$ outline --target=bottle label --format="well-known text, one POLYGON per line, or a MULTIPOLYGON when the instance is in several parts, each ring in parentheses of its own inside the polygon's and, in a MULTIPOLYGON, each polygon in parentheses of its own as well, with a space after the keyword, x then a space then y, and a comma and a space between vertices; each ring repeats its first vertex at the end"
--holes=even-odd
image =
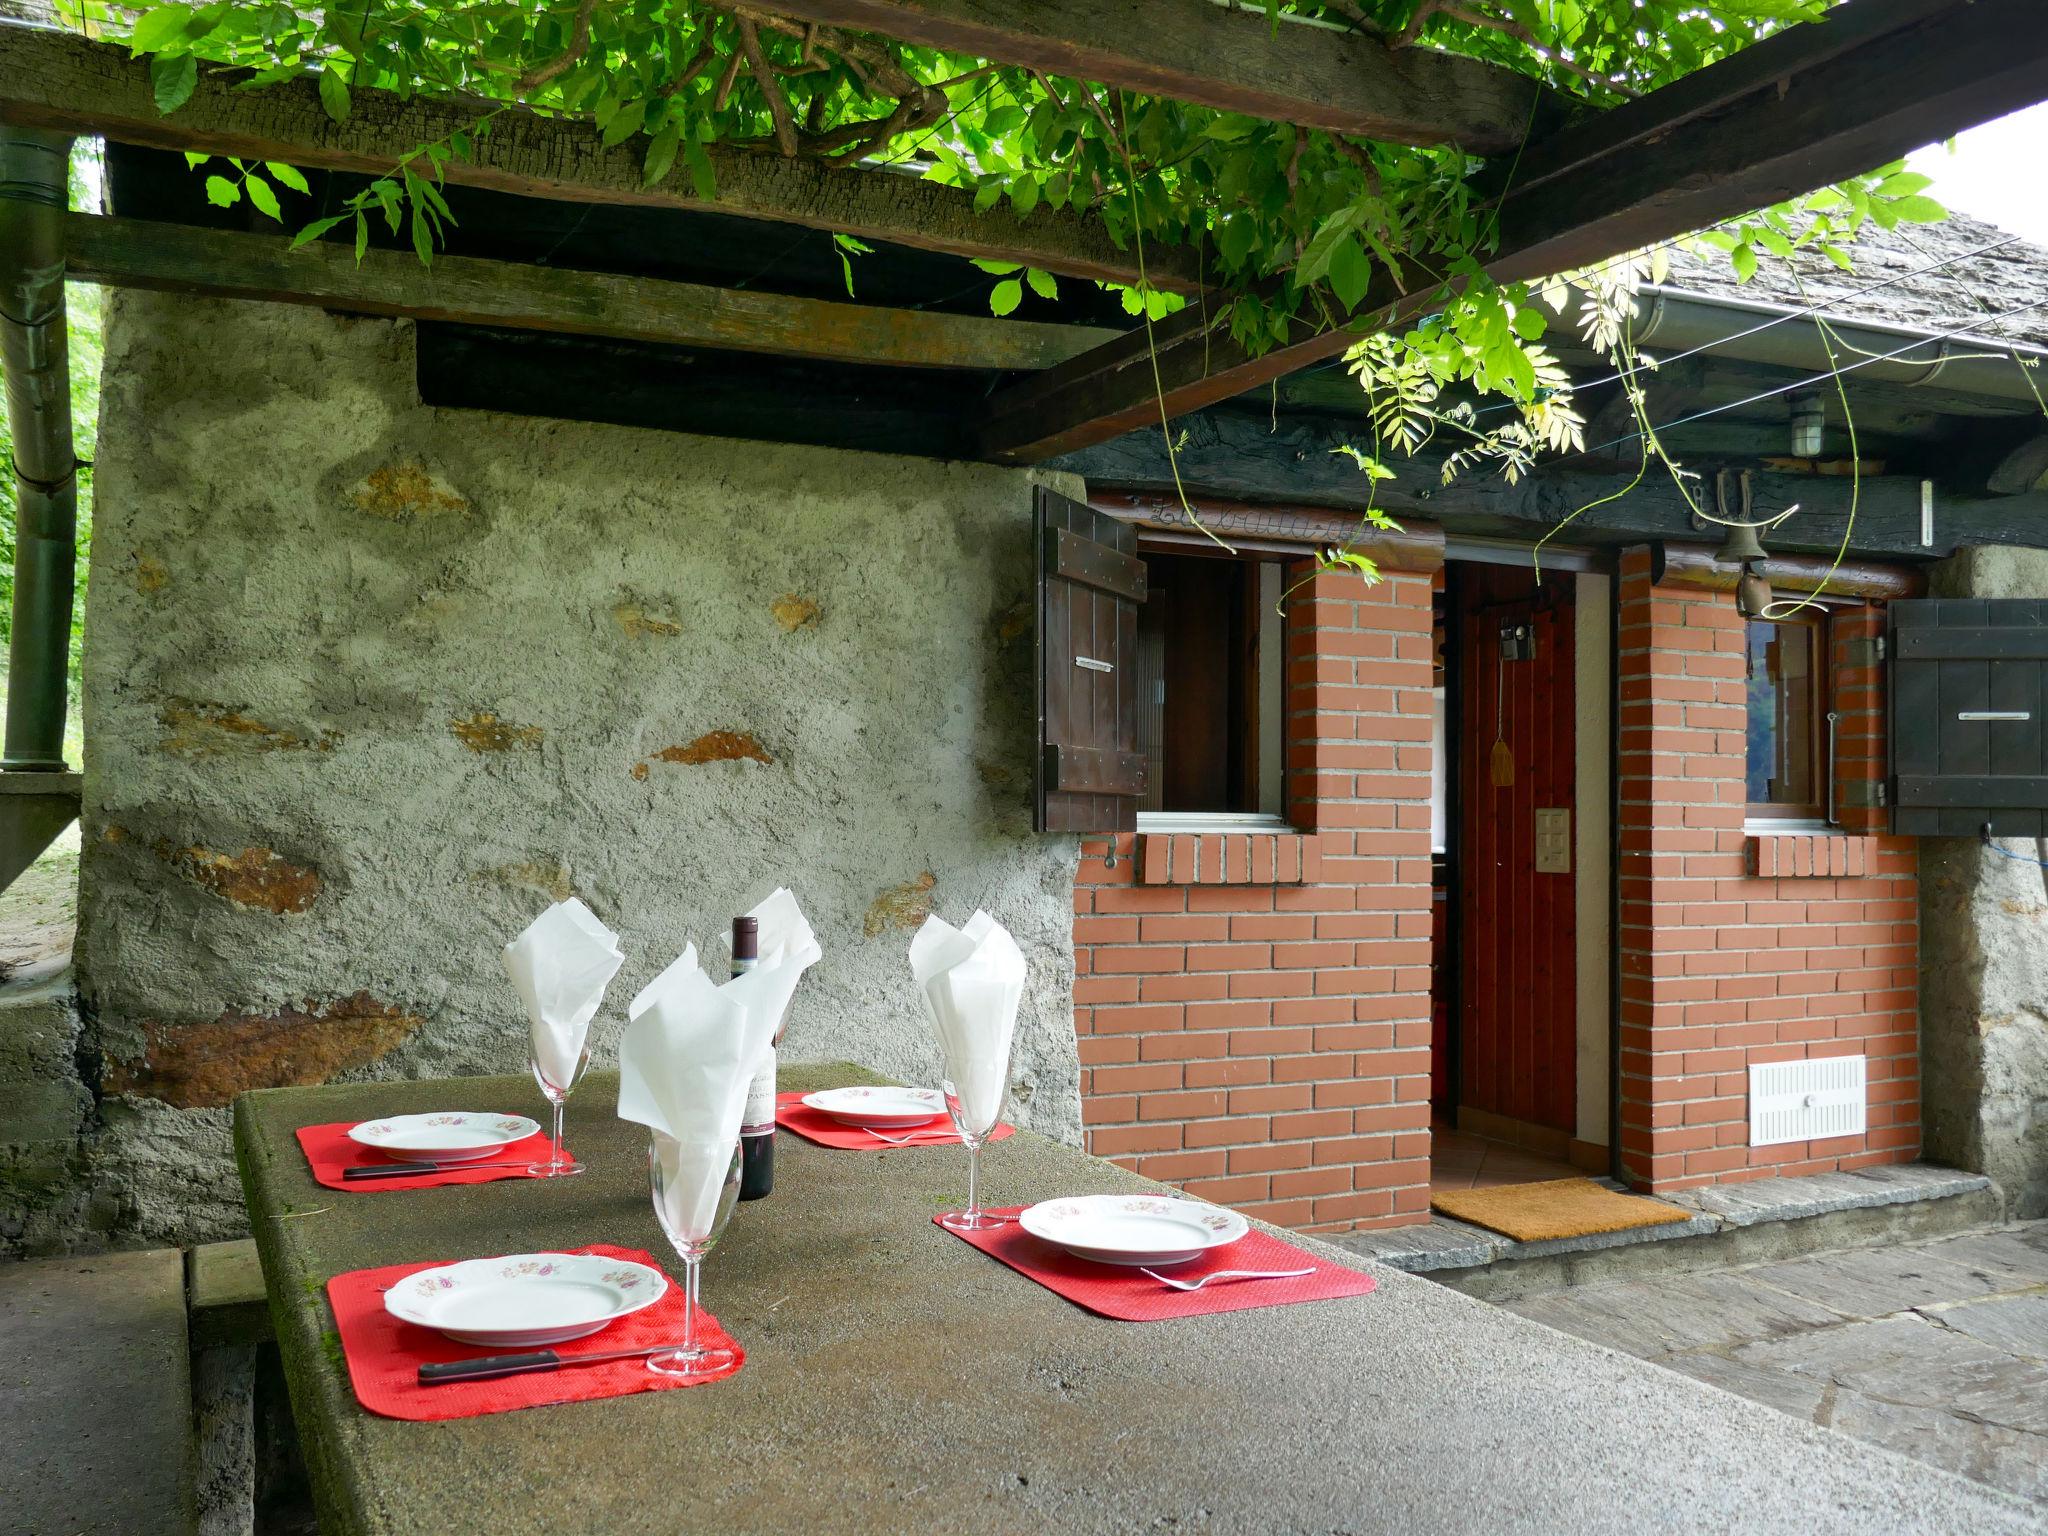
POLYGON ((750 1082, 743 1115, 741 1134, 750 1136, 773 1133, 776 1121, 777 1073, 775 1052, 771 1049, 767 1054, 765 1065, 750 1082))

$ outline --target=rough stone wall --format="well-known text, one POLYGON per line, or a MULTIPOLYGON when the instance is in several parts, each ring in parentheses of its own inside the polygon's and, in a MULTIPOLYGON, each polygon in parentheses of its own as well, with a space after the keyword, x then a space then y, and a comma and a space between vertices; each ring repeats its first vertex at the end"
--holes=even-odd
POLYGON ((929 1079, 936 1062, 904 960, 910 931, 932 909, 957 920, 985 905, 1017 934, 1032 968, 1012 1069, 1023 1120, 1078 1142, 1071 910, 1077 841, 1031 833, 1031 476, 1027 472, 425 408, 415 398, 412 327, 290 308, 129 294, 110 306, 84 706, 89 741, 78 971, 100 1096, 89 1148, 95 1178, 123 1200, 122 1233, 152 1239, 212 1238, 241 1225, 224 1108, 242 1088, 370 1075, 417 1076, 522 1070, 525 1032, 495 951, 550 900, 576 892, 624 934, 629 959, 592 1034, 601 1061, 610 1060, 628 998, 691 938, 714 954, 728 916, 779 880, 797 888, 826 950, 793 1010, 786 1052, 929 1079))
MULTIPOLYGON (((2031 1218, 2048 1215, 2048 872, 2030 861, 2048 857, 2048 848, 2030 839, 1998 839, 2006 858, 1967 839, 1922 838, 1922 1008, 1927 1151, 1931 1158, 1989 1174, 2006 1193, 2012 1215, 2031 1218)), ((2048 552, 2000 548, 1968 549, 1936 567, 1931 590, 1936 597, 2041 598, 2048 595, 2048 552)))

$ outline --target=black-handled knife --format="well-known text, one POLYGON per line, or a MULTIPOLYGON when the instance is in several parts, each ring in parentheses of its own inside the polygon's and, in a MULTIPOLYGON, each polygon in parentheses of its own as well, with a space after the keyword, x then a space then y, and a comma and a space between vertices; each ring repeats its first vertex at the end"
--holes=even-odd
POLYGON ((418 1368, 418 1379, 421 1386, 490 1380, 515 1375, 641 1358, 681 1347, 673 1341, 630 1350, 564 1357, 552 1350, 484 1357, 463 1361, 423 1364, 418 1368))
POLYGON ((531 1165, 526 1162, 470 1162, 463 1162, 360 1165, 344 1168, 341 1176, 346 1180, 372 1180, 384 1178, 413 1177, 474 1169, 526 1168, 531 1165))

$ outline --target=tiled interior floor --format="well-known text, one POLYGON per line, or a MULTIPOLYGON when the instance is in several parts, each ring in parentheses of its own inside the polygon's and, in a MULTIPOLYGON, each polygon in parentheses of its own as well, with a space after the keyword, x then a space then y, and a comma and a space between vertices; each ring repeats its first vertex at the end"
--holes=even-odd
POLYGON ((1458 1130, 1448 1122, 1439 1120, 1432 1125, 1431 1193, 1496 1187, 1583 1176, 1583 1169, 1509 1144, 1458 1130))

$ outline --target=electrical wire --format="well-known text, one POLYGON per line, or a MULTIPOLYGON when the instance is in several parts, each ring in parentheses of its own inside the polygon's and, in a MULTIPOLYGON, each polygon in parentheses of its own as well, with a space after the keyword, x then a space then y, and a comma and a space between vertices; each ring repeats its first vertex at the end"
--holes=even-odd
MULTIPOLYGON (((1658 435, 1718 415, 1782 395, 1817 388, 1837 378, 1881 362, 1896 360, 1909 352, 1934 343, 1977 335, 1973 327, 1965 326, 1915 339, 1890 352, 1868 355, 1854 363, 1797 380, 1651 427, 1649 433, 1658 435)), ((1646 434, 1637 430, 1557 460, 1547 461, 1543 468, 1551 468, 1602 453, 1607 449, 1642 440, 1646 434)), ((2048 306, 2048 296, 1989 317, 1994 326, 2048 306)), ((1984 336, 1982 340, 1995 343, 1999 338, 1984 336)))

